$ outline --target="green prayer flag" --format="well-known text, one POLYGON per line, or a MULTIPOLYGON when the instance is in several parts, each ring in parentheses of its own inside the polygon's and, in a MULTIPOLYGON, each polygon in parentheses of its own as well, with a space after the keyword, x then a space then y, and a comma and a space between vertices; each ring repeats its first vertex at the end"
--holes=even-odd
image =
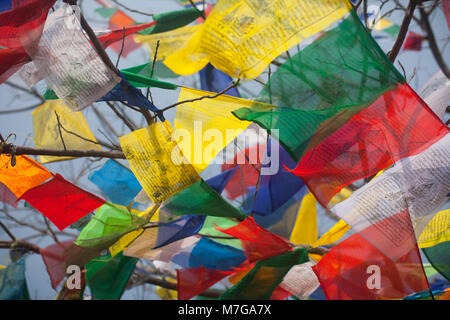
POLYGON ((361 23, 355 12, 351 11, 347 18, 333 29, 325 33, 277 69, 255 100, 276 106, 274 108, 262 107, 257 104, 249 108, 242 108, 234 111, 234 115, 243 120, 253 121, 265 128, 281 143, 294 159, 299 160, 303 154, 339 128, 350 118, 364 108, 370 105, 381 95, 387 91, 395 88, 398 83, 405 81, 361 23))
POLYGON ((195 8, 191 8, 187 9, 162 13, 153 15, 153 18, 156 23, 154 26, 138 32, 139 34, 143 35, 147 35, 159 33, 168 31, 176 29, 186 25, 192 22, 196 19, 200 17, 204 17, 204 12, 199 10, 195 8))
POLYGON ((94 298, 100 300, 115 300, 120 299, 131 276, 138 260, 139 259, 126 256, 121 252, 113 258, 109 255, 96 258, 91 261, 85 266, 86 272, 86 281, 94 298))
POLYGON ((168 199, 164 207, 166 210, 175 215, 184 215, 191 214, 211 216, 235 218, 246 218, 247 216, 236 208, 223 199, 223 198, 204 181, 201 180, 180 191, 168 199))
POLYGON ((254 268, 234 286, 228 290, 217 299, 221 300, 269 300, 273 292, 282 281, 284 277, 294 265, 302 264, 309 261, 307 249, 303 248, 299 248, 292 251, 288 252, 266 259, 257 262, 254 268))
POLYGON ((106 247, 112 244, 122 236, 127 233, 138 228, 146 223, 146 219, 137 215, 133 212, 129 212, 126 208, 117 206, 108 202, 98 208, 96 214, 91 219, 88 224, 84 227, 74 243, 79 246, 84 247, 96 247, 104 245, 106 247))
POLYGON ((434 246, 426 248, 422 248, 422 250, 434 269, 438 271, 445 278, 450 281, 450 241, 446 241, 434 246))
POLYGON ((228 218, 211 216, 207 216, 204 222, 202 227, 198 233, 202 235, 215 237, 214 240, 220 243, 232 246, 236 248, 242 249, 242 244, 240 239, 234 238, 230 239, 226 239, 227 235, 225 235, 220 231, 215 228, 215 224, 216 225, 224 229, 227 229, 240 223, 232 220, 228 218))

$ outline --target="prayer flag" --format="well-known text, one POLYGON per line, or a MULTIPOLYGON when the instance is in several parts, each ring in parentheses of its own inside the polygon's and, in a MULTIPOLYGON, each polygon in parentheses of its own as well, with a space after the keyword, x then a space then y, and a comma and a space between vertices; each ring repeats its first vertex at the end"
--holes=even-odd
POLYGON ((115 257, 113 258, 109 255, 96 258, 89 262, 86 266, 86 281, 95 299, 102 300, 119 300, 125 290, 125 288, 135 268, 138 259, 124 256, 120 253, 115 257))
POLYGON ((66 180, 57 173, 51 180, 29 190, 22 195, 19 199, 25 200, 37 210, 39 211, 57 226, 61 231, 73 223, 77 221, 105 203, 105 201, 94 195, 85 191, 66 180))
POLYGON ((172 129, 170 123, 166 121, 164 122, 157 122, 148 127, 134 131, 120 138, 120 143, 124 153, 130 164, 130 168, 151 200, 155 203, 160 203, 179 191, 200 180, 200 178, 194 168, 184 157, 177 144, 172 138, 172 129))
POLYGON ((111 201, 117 204, 125 206, 130 204, 142 188, 133 173, 123 165, 113 159, 109 159, 100 169, 91 173, 89 177, 89 180, 98 186, 109 199, 111 201))
POLYGON ((252 101, 224 95, 217 96, 213 99, 204 98, 203 100, 199 98, 206 96, 213 96, 217 94, 193 89, 182 88, 178 98, 179 102, 184 101, 198 99, 194 101, 182 104, 177 106, 174 123, 175 129, 174 134, 186 159, 200 172, 206 168, 213 160, 220 151, 246 129, 251 123, 247 121, 240 121, 233 116, 232 111, 236 109, 236 106, 248 106, 252 105, 252 101))
POLYGON ((43 182, 52 177, 52 173, 35 161, 24 155, 15 156, 16 161, 15 166, 11 166, 11 155, 1 154, 0 157, 0 182, 4 184, 16 197, 20 197, 28 190, 40 185, 43 182))
POLYGON ((168 57, 164 62, 174 72, 181 75, 193 74, 201 69, 209 62, 218 69, 233 77, 254 78, 260 74, 275 57, 310 36, 327 27, 346 14, 351 8, 348 2, 339 0, 301 1, 296 0, 284 1, 273 0, 264 2, 245 0, 223 0, 218 2, 203 24, 186 45, 168 57))
MULTIPOLYGON (((40 78, 44 78, 49 86, 64 103, 77 112, 103 96, 113 88, 121 80, 116 74, 106 66, 83 32, 75 10, 70 5, 64 5, 50 14, 47 20, 39 42, 34 52, 30 54, 34 68, 40 74, 40 78)), ((27 74, 23 74, 23 78, 27 79, 27 74)))
POLYGON ((424 39, 425 38, 421 35, 411 31, 408 34, 407 38, 406 38, 403 46, 403 50, 407 50, 420 51, 422 48, 422 43, 424 39))
POLYGON ((9 264, 6 268, 0 269, 0 300, 30 300, 26 281, 25 272, 25 257, 20 258, 20 259, 9 264))
MULTIPOLYGON (((33 118, 34 143, 37 148, 44 148, 60 150, 102 150, 90 128, 82 112, 74 112, 60 100, 50 100, 41 105, 32 112, 33 118)), ((41 163, 46 163, 70 159, 74 159, 74 157, 42 156, 41 154, 40 159, 41 163)))

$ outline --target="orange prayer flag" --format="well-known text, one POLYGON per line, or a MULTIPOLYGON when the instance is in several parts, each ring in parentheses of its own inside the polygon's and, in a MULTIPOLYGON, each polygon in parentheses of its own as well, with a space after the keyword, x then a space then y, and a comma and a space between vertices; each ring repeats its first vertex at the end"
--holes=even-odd
POLYGON ((53 176, 52 173, 38 163, 27 156, 21 155, 16 156, 16 162, 15 166, 11 166, 11 156, 4 154, 0 155, 0 182, 4 184, 9 189, 19 198, 28 190, 37 186, 53 176))

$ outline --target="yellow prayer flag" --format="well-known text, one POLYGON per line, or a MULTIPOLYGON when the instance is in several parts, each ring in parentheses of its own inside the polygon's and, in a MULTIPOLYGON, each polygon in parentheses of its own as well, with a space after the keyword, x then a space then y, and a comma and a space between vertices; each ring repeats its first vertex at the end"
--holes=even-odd
POLYGON ((450 209, 449 209, 438 212, 428 224, 422 232, 419 238, 418 244, 420 248, 426 248, 431 247, 437 245, 442 242, 450 241, 450 209))
POLYGON ((16 163, 14 167, 11 164, 11 155, 1 154, 0 157, 0 182, 2 183, 15 194, 18 198, 23 195, 26 191, 39 185, 53 176, 48 170, 30 158, 24 155, 16 156, 16 163))
MULTIPOLYGON (((174 134, 174 139, 176 139, 184 155, 199 173, 204 170, 219 152, 247 128, 252 123, 248 121, 242 121, 235 117, 231 112, 241 107, 249 107, 253 105, 253 101, 225 95, 221 95, 213 99, 204 99, 182 104, 177 107, 174 123, 175 127, 174 134)), ((178 101, 182 101, 194 99, 205 96, 212 96, 216 94, 211 92, 186 88, 182 88, 179 95, 178 101)))
POLYGON ((123 151, 130 164, 130 168, 151 200, 155 203, 160 203, 179 191, 200 180, 199 176, 192 165, 186 160, 177 144, 172 138, 172 128, 169 122, 157 122, 148 127, 134 131, 120 138, 120 143, 123 151))
POLYGON ((1 265, 0 266, 0 270, 6 268, 5 266, 1 265))
MULTIPOLYGON (((115 243, 111 246, 109 248, 112 257, 116 256, 119 252, 123 251, 126 248, 138 237, 144 232, 144 228, 140 228, 140 229, 132 231, 124 235, 115 243)), ((132 210, 132 212, 136 214, 141 217, 142 217, 150 213, 154 206, 150 206, 146 211, 140 212, 136 210, 132 210)), ((158 208, 151 218, 150 221, 158 221, 159 212, 159 208, 158 208)), ((116 205, 120 207, 122 206, 116 205)))
POLYGON ((204 23, 185 46, 168 57, 164 62, 171 70, 178 74, 183 75, 193 74, 201 69, 209 62, 218 69, 233 77, 247 78, 251 79, 260 75, 272 60, 301 41, 322 30, 344 16, 352 8, 347 0, 268 0, 264 1, 256 0, 220 0, 216 5, 204 23))
POLYGON ((144 44, 148 47, 150 55, 153 58, 156 48, 159 39, 159 45, 156 60, 163 60, 174 52, 181 48, 185 46, 195 33, 201 26, 197 25, 194 26, 186 26, 169 31, 155 34, 147 35, 136 35, 134 38, 135 42, 144 44))
POLYGON ((390 21, 384 18, 380 19, 373 27, 374 30, 382 30, 393 25, 394 24, 390 21))
MULTIPOLYGON (((329 245, 336 242, 342 238, 348 231, 351 228, 344 220, 340 219, 336 224, 316 241, 311 246, 316 247, 329 245)), ((309 256, 316 261, 321 261, 319 260, 323 257, 320 255, 310 254, 309 256)))
POLYGON ((351 227, 343 220, 341 218, 336 224, 316 241, 313 244, 314 247, 321 246, 329 245, 336 242, 344 236, 351 227))
MULTIPOLYGON (((176 290, 168 289, 158 286, 156 286, 155 293, 163 300, 176 300, 178 299, 178 295, 176 290)), ((170 283, 176 284, 177 282, 177 280, 176 279, 168 278, 168 277, 164 279, 170 283)))
POLYGON ((293 229, 291 234, 290 241, 294 244, 310 244, 314 243, 317 239, 318 235, 317 226, 317 216, 316 199, 312 193, 308 193, 308 194, 304 196, 298 212, 296 221, 293 229))
MULTIPOLYGON (((60 100, 49 100, 32 112, 33 118, 34 140, 36 148, 48 148, 60 150, 64 150, 64 144, 68 150, 102 150, 101 146, 95 142, 97 142, 82 112, 74 112, 60 100), (62 128, 59 129, 56 113, 58 115, 62 128), (66 132, 63 128, 67 130, 76 134, 66 132), (61 135, 64 143, 61 141, 61 135)), ((40 162, 45 163, 70 159, 75 157, 40 156, 40 162)))

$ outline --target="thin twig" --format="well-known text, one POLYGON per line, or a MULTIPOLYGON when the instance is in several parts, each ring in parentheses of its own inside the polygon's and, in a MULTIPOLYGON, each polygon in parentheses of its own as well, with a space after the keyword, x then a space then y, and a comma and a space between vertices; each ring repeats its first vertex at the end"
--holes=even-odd
POLYGON ((0 221, 0 225, 3 229, 13 241, 16 241, 16 238, 6 226, 1 222, 0 221))
POLYGON ((110 0, 119 6, 131 12, 136 13, 143 15, 152 17, 155 14, 149 13, 147 13, 139 10, 133 9, 124 5, 116 0, 110 0))
POLYGON ((205 99, 213 99, 225 93, 229 90, 235 87, 239 84, 240 80, 239 78, 236 82, 231 82, 233 83, 221 91, 215 94, 210 96, 206 95, 201 97, 188 100, 181 101, 166 107, 157 112, 154 117, 155 117, 168 110, 182 104, 189 103, 205 99))
POLYGON ((56 119, 57 117, 58 127, 59 135, 63 145, 65 151, 66 150, 67 150, 62 134, 61 127, 61 123, 58 115, 56 111, 55 110, 56 119))
POLYGON ((118 56, 115 67, 118 68, 118 65, 122 54, 124 49, 124 45, 126 33, 126 29, 124 25, 123 30, 123 34, 121 46, 121 49, 118 56))
POLYGON ((414 11, 417 5, 417 0, 410 0, 403 20, 398 34, 395 42, 391 50, 388 54, 388 58, 389 58, 391 62, 394 62, 402 46, 407 34, 412 17, 413 17, 414 11))

